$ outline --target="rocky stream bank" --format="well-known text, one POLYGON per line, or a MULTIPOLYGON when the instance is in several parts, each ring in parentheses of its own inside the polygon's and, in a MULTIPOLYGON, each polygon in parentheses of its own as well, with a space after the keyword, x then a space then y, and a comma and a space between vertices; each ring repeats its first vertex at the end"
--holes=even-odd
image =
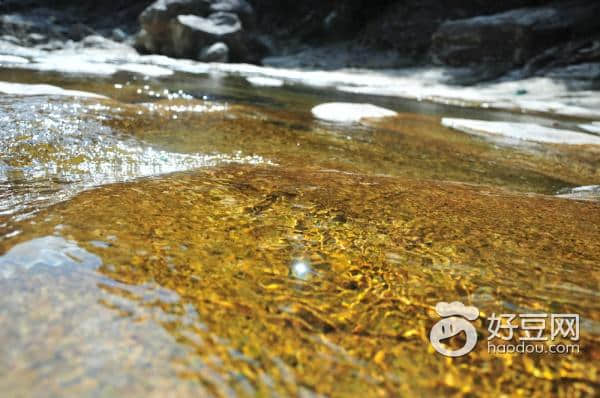
POLYGON ((600 5, 592 0, 547 1, 541 0, 514 0, 499 2, 479 0, 442 2, 432 1, 355 0, 341 2, 309 0, 305 1, 235 0, 142 0, 105 3, 90 1, 23 1, 5 0, 0 3, 0 49, 12 45, 28 46, 46 50, 56 50, 97 35, 135 47, 139 52, 214 62, 243 62, 276 66, 333 69, 348 67, 383 69, 420 65, 435 65, 469 69, 455 74, 455 82, 466 84, 503 77, 518 78, 543 75, 585 82, 597 88, 600 72, 600 5))

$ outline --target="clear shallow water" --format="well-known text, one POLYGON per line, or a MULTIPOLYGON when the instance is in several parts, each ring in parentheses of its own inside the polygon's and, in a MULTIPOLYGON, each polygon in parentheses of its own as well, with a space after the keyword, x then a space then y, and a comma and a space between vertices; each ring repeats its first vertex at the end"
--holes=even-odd
MULTIPOLYGON (((257 88, 240 78, 178 74, 157 80, 124 73, 100 79, 25 71, 1 70, 0 80, 27 83, 44 83, 106 95, 110 100, 39 96, 3 96, 0 100, 0 199, 0 303, 0 342, 0 389, 12 395, 47 396, 349 396, 516 395, 594 396, 598 387, 599 325, 600 204, 559 198, 553 194, 600 181, 598 147, 490 141, 447 129, 439 121, 444 116, 575 126, 579 121, 460 108, 299 87, 257 88), (470 356, 452 361, 436 355, 427 343, 437 301, 459 300, 478 306, 484 316, 516 308, 557 313, 579 313, 583 319, 581 353, 573 356, 492 356, 480 345, 470 356), (336 100, 374 103, 400 112, 397 117, 344 126, 315 121, 309 111, 315 104, 336 100)), ((486 327, 482 318, 475 324, 482 335, 486 327)))

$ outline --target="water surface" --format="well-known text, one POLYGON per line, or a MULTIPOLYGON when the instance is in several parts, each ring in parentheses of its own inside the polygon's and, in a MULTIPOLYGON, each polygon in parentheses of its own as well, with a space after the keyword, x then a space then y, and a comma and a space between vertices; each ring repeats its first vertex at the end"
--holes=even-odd
POLYGON ((0 80, 24 83, 43 83, 105 95, 108 99, 10 95, 0 97, 0 312, 0 389, 10 396, 296 396, 300 397, 411 396, 593 396, 598 393, 600 310, 598 297, 600 253, 600 205, 594 200, 573 200, 555 195, 600 183, 599 147, 544 144, 476 137, 442 127, 441 117, 523 122, 575 129, 580 120, 470 109, 316 89, 302 86, 255 87, 239 77, 183 74, 154 79, 123 72, 104 78, 2 69, 0 80), (490 314, 519 311, 581 314, 581 353, 561 356, 489 354, 483 342, 467 357, 451 360, 435 354, 427 339, 436 320, 435 303, 456 300, 479 307, 482 315, 475 325, 483 340, 490 314), (398 111, 399 116, 347 125, 323 123, 310 116, 312 106, 329 101, 369 102, 398 111))

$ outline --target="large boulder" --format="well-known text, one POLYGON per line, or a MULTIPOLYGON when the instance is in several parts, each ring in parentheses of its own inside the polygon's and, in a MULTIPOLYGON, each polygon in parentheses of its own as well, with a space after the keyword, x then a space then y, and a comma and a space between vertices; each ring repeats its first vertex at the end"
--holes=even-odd
POLYGON ((145 31, 150 34, 155 35, 167 33, 170 21, 179 15, 187 14, 196 15, 208 15, 211 4, 210 0, 158 0, 143 11, 139 18, 140 23, 145 31))
MULTIPOLYGON (((504 0, 500 1, 486 0, 364 0, 325 1, 321 0, 250 0, 255 9, 260 29, 279 40, 282 47, 294 46, 295 42, 300 41, 302 45, 325 46, 343 41, 352 42, 355 47, 362 46, 369 49, 395 52, 398 60, 424 59, 430 47, 432 35, 442 23, 448 20, 491 14, 526 6, 539 5, 550 0, 504 0)), ((364 64, 371 64, 372 58, 368 55, 364 64)), ((359 63, 361 56, 358 50, 355 52, 359 63)))
POLYGON ((253 7, 245 0, 158 0, 150 6, 141 14, 139 19, 142 28, 136 39, 136 46, 141 52, 157 53, 177 57, 189 58, 201 60, 222 60, 227 59, 237 62, 259 62, 267 49, 257 40, 253 30, 255 23, 253 7), (217 43, 223 43, 214 48, 210 47, 217 43))
POLYGON ((482 65, 500 67, 506 70, 522 65, 546 50, 561 43, 591 34, 600 30, 600 3, 596 0, 579 0, 564 3, 560 3, 539 7, 521 8, 499 14, 449 21, 442 24, 432 38, 431 55, 435 62, 455 66, 465 66, 482 65))
POLYGON ((172 41, 169 36, 170 22, 179 15, 184 14, 206 15, 209 11, 210 7, 210 0, 158 0, 145 9, 139 16, 139 21, 142 28, 136 39, 136 44, 139 49, 145 52, 169 55, 176 55, 172 49, 172 41))
POLYGON ((192 58, 198 58, 202 50, 215 43, 222 42, 228 46, 231 52, 232 57, 237 58, 243 58, 245 54, 241 53, 243 46, 242 24, 239 18, 236 14, 222 12, 218 12, 210 15, 206 18, 194 15, 180 15, 173 19, 170 24, 170 37, 172 41, 174 53, 177 57, 192 58))

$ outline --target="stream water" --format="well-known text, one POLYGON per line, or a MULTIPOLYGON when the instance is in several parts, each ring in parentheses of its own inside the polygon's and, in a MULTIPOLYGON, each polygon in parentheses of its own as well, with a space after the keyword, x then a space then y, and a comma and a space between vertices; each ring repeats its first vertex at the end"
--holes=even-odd
POLYGON ((28 91, 0 96, 0 254, 0 390, 5 397, 124 396, 314 397, 399 396, 597 396, 600 390, 600 189, 600 146, 547 144, 496 136, 471 135, 442 126, 442 117, 539 124, 573 130, 586 121, 547 114, 526 114, 365 95, 300 85, 254 86, 241 76, 181 73, 153 78, 124 71, 101 77, 9 68, 0 69, 0 82, 49 85, 93 93, 99 96, 27 95, 28 91), (452 359, 436 354, 429 342, 429 330, 439 318, 434 308, 439 301, 461 301, 478 307, 482 316, 474 323, 483 341, 490 315, 504 312, 580 314, 580 353, 567 355, 491 354, 482 341, 469 356, 452 359), (397 111, 397 116, 339 125, 317 120, 310 113, 315 104, 334 102, 373 103, 397 111))

